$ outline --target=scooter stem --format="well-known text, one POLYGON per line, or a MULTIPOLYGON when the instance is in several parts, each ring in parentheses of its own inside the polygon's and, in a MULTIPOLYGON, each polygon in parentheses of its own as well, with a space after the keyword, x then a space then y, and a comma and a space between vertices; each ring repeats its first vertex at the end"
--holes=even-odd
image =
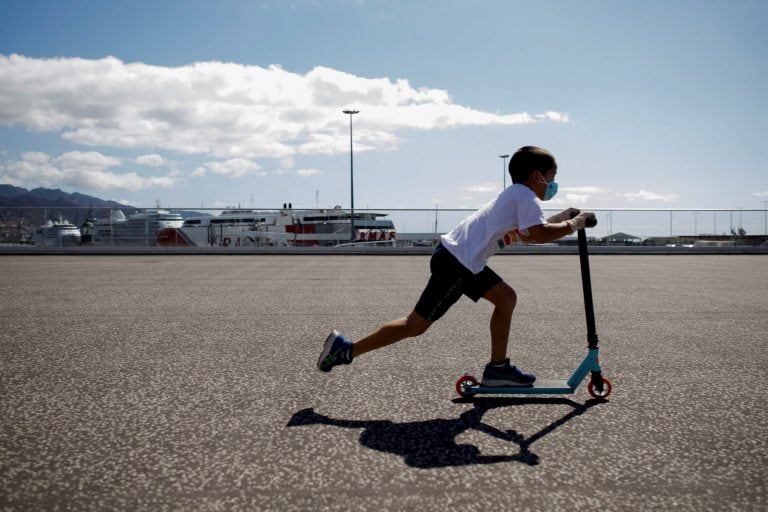
POLYGON ((598 344, 592 296, 591 281, 588 256, 587 241, 585 229, 580 229, 578 232, 578 241, 579 249, 582 284, 584 298, 587 332, 588 348, 597 348, 598 344))

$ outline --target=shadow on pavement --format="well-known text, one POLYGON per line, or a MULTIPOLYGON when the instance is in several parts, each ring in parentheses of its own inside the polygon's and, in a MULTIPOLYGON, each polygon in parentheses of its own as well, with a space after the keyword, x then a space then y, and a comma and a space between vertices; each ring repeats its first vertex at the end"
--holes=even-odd
POLYGON ((601 399, 592 399, 582 404, 562 398, 475 398, 471 400, 456 399, 454 403, 472 403, 473 408, 464 412, 456 419, 437 418, 432 420, 398 423, 387 420, 353 420, 332 418, 315 412, 312 407, 295 412, 286 427, 317 425, 328 425, 342 428, 363 429, 359 441, 362 445, 375 450, 402 456, 408 466, 424 469, 477 464, 487 464, 516 461, 531 465, 539 464, 539 457, 531 451, 531 445, 569 421, 594 406, 608 401, 601 399), (569 413, 527 438, 511 429, 502 431, 481 421, 487 411, 497 408, 523 405, 527 404, 563 404, 574 407, 569 413), (476 430, 496 438, 519 445, 519 452, 515 454, 484 455, 475 445, 456 443, 456 437, 471 429, 476 430))

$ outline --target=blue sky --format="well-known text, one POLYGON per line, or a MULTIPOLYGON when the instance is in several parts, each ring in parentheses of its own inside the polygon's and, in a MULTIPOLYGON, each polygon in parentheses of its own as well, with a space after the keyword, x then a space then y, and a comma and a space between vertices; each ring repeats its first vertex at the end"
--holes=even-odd
POLYGON ((340 111, 355 107, 355 206, 377 208, 478 207, 501 191, 503 166, 499 156, 530 144, 548 147, 558 159, 561 191, 552 205, 603 208, 761 208, 768 199, 768 79, 768 3, 761 1, 475 1, 318 0, 314 1, 176 0, 127 2, 4 0, 0 1, 0 183, 76 191, 141 206, 220 207, 231 205, 274 207, 290 201, 296 206, 349 206, 349 119, 340 111))

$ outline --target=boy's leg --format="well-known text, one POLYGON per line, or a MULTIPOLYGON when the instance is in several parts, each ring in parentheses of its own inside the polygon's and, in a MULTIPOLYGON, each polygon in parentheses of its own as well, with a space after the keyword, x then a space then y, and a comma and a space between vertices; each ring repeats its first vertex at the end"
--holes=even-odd
POLYGON ((534 375, 521 372, 518 368, 512 365, 506 355, 512 315, 516 304, 516 295, 513 289, 501 280, 482 296, 494 304, 494 311, 492 315, 490 324, 491 336, 491 361, 485 368, 482 379, 482 384, 489 386, 531 386, 536 379, 534 375))
POLYGON ((507 357, 507 353, 508 341, 512 316, 516 303, 517 298, 513 289, 503 281, 495 285, 482 296, 494 305, 494 310, 492 314, 490 323, 491 345, 491 362, 500 363, 504 361, 507 357))
MULTIPOLYGON (((421 335, 455 303, 462 296, 462 275, 457 269, 468 272, 443 248, 435 251, 430 261, 431 277, 412 313, 403 318, 385 323, 370 334, 353 343, 335 331, 326 341, 317 367, 323 371, 328 371, 337 364, 348 364, 355 358, 370 351, 390 345, 403 339, 421 335), (338 354, 343 354, 337 359, 326 361, 327 354, 338 354)), ((476 300, 480 297, 478 293, 476 300)))
POLYGON ((332 331, 325 342, 317 364, 318 369, 324 372, 328 372, 337 365, 351 363, 353 358, 368 352, 391 344, 406 338, 420 335, 427 330, 432 323, 414 311, 406 317, 388 322, 382 325, 374 332, 354 343, 349 340, 336 330, 332 331))
POLYGON ((427 320, 413 310, 409 315, 403 318, 385 323, 379 327, 373 332, 354 343, 352 347, 352 356, 357 357, 367 352, 389 345, 406 338, 418 336, 424 333, 430 326, 433 322, 427 320))

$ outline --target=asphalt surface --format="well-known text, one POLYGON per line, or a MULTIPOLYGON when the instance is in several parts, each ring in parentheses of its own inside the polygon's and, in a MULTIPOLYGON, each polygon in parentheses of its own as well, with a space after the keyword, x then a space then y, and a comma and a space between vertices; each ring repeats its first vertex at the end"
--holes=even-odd
MULTIPOLYGON (((591 400, 584 382, 573 396, 457 400, 453 382, 466 371, 479 374, 489 354, 487 328, 491 306, 463 299, 424 336, 388 347, 324 375, 315 368, 322 342, 332 327, 358 338, 382 322, 410 312, 428 276, 427 256, 141 256, 1 256, 0 266, 0 510, 420 510, 691 510, 766 510, 768 471, 768 395, 765 378, 768 367, 768 258, 764 256, 592 256, 591 265, 602 365, 614 388, 608 401, 591 400)), ((519 299, 509 348, 514 363, 544 379, 566 379, 586 353, 585 328, 577 255, 526 255, 496 257, 491 264, 517 291, 519 299)))

